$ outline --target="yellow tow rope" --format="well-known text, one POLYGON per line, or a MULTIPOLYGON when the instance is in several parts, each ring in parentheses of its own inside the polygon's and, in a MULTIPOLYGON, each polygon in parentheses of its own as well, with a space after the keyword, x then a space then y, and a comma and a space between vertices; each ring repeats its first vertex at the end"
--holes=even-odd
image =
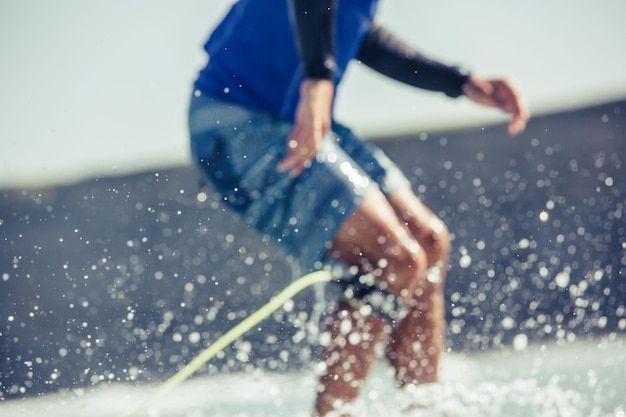
POLYGON ((288 301, 303 290, 316 283, 329 282, 332 278, 330 271, 317 271, 312 273, 302 276, 289 285, 268 302, 238 324, 202 351, 190 362, 168 379, 156 388, 132 409, 119 417, 134 417, 145 407, 167 391, 185 380, 193 374, 210 359, 248 331, 281 307, 288 301))

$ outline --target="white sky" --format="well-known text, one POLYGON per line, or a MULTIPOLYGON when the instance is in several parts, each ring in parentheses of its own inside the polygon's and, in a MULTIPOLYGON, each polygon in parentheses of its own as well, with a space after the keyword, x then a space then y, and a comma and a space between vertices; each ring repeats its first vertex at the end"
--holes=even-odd
MULTIPOLYGON (((201 46, 212 28, 232 2, 225 0, 183 0, 176 2, 161 0, 3 0, 0 4, 0 187, 53 183, 74 180, 98 174, 109 175, 143 169, 180 165, 187 161, 186 105, 192 80, 205 59, 201 46)), ((434 3, 417 0, 382 0, 381 19, 425 53, 453 64, 461 64, 481 75, 510 75, 518 81, 534 113, 565 109, 626 97, 626 0, 529 0, 522 2, 495 0, 440 0, 434 3)), ((464 100, 457 101, 403 87, 377 77, 354 65, 339 93, 337 117, 365 136, 490 123, 503 119, 491 110, 477 109, 464 100)))

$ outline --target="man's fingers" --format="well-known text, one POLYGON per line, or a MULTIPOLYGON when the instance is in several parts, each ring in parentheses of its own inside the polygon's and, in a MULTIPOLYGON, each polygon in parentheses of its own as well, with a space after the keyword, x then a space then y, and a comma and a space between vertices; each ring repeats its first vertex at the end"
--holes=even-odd
POLYGON ((526 122, 517 117, 515 117, 509 122, 508 127, 508 131, 509 135, 513 136, 518 134, 522 132, 525 128, 526 122))
POLYGON ((525 130, 527 122, 529 118, 528 112, 523 109, 522 110, 514 114, 508 126, 508 131, 510 135, 516 135, 520 133, 525 130))
POLYGON ((297 162, 293 156, 294 155, 289 155, 279 162, 278 167, 277 167, 280 172, 284 172, 289 171, 295 166, 297 162))
POLYGON ((519 92, 515 83, 509 79, 485 79, 475 76, 470 75, 464 87, 464 92, 467 97, 475 102, 486 106, 498 108, 503 111, 511 115, 511 119, 508 125, 508 130, 509 134, 514 135, 521 133, 525 128, 529 117, 529 113, 523 98, 519 92))
POLYGON ((508 127, 509 134, 514 135, 521 133, 525 128, 529 117, 529 113, 526 105, 522 97, 519 93, 514 83, 507 81, 504 86, 506 92, 505 95, 505 99, 501 109, 513 115, 508 127))
POLYGON ((297 157, 293 155, 289 155, 279 163, 278 168, 279 172, 289 172, 291 176, 296 177, 302 173, 303 171, 311 166, 311 159, 304 159, 297 157))
POLYGON ((288 154, 278 165, 278 170, 281 172, 285 172, 289 171, 292 176, 297 176, 305 169, 310 167, 313 159, 317 153, 317 149, 307 145, 305 145, 296 139, 290 139, 287 143, 287 148, 288 154))

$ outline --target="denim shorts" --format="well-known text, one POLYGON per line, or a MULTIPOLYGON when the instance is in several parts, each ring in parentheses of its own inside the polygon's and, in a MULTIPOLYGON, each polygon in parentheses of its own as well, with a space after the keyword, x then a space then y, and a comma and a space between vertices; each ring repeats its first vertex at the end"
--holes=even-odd
POLYGON ((327 252, 336 233, 343 222, 357 207, 367 194, 377 189, 388 195, 410 185, 408 180, 380 149, 359 139, 347 128, 334 123, 330 134, 325 137, 322 147, 310 167, 297 177, 277 170, 277 165, 286 155, 287 141, 294 122, 234 104, 195 91, 191 101, 189 111, 189 123, 192 157, 203 178, 209 181, 228 206, 241 216, 244 222, 258 230, 265 240, 275 243, 306 272, 321 269, 328 263, 327 252))

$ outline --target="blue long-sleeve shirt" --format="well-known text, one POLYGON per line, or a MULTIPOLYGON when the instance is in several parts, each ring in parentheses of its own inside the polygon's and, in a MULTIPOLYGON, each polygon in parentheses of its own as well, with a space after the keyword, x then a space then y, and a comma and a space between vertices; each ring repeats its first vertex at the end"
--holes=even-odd
MULTIPOLYGON (((195 85, 197 89, 236 103, 275 114, 280 117, 293 119, 299 96, 299 85, 306 76, 299 52, 293 22, 290 18, 288 0, 241 0, 235 3, 224 19, 213 32, 205 46, 209 59, 207 65, 200 73, 195 85)), ((349 62, 357 55, 364 37, 372 27, 376 8, 377 0, 339 0, 335 11, 334 46, 335 61, 334 82, 339 83, 349 62)))
POLYGON ((374 23, 378 0, 238 0, 216 28, 205 45, 209 58, 208 63, 200 74, 194 86, 199 90, 235 103, 274 114, 282 118, 293 119, 299 98, 299 85, 305 77, 327 78, 338 84, 341 80, 350 61, 357 58, 378 72, 410 85, 425 89, 442 92, 451 97, 458 97, 467 76, 457 69, 426 58, 402 42, 384 28, 374 23))

